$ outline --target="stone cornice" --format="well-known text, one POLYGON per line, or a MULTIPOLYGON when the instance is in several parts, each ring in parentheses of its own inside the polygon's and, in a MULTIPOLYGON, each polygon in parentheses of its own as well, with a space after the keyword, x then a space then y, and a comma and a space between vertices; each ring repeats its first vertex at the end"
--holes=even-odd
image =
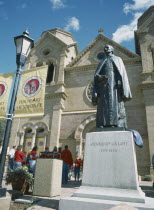
POLYGON ((59 28, 53 28, 55 29, 50 29, 42 32, 42 35, 48 31, 52 33, 53 32, 59 32, 63 34, 67 34, 67 36, 69 36, 73 38, 73 37, 71 33, 63 30, 59 28))
POLYGON ((87 114, 96 113, 96 109, 92 109, 90 110, 81 110, 69 111, 65 111, 61 114, 63 115, 67 115, 78 114, 87 114))
POLYGON ((146 20, 150 19, 148 18, 152 16, 153 18, 154 14, 153 16, 154 12, 154 6, 152 6, 145 12, 144 13, 138 20, 138 27, 142 27, 143 24, 145 24, 146 20))
MULTIPOLYGON (((67 67, 66 66, 65 71, 71 72, 76 71, 93 70, 96 69, 98 64, 99 63, 95 64, 81 66, 67 67)), ((136 64, 141 64, 141 58, 139 57, 137 58, 133 58, 125 60, 123 60, 123 61, 125 65, 136 64)))
POLYGON ((141 58, 139 57, 135 58, 134 58, 123 60, 124 64, 129 64, 127 65, 132 64, 141 64, 142 62, 141 63, 141 58))
POLYGON ((141 74, 143 83, 148 83, 151 82, 149 83, 154 82, 154 72, 142 72, 141 74))
POLYGON ((145 75, 154 75, 154 72, 143 72, 140 74, 145 75))
POLYGON ((59 93, 45 94, 45 98, 46 100, 54 98, 63 98, 61 99, 66 100, 67 96, 64 92, 57 92, 59 93))
POLYGON ((151 81, 147 82, 143 82, 140 84, 139 85, 140 88, 143 89, 154 89, 154 81, 151 81))
POLYGON ((74 71, 78 71, 91 70, 96 69, 96 68, 98 64, 94 64, 90 65, 78 66, 71 67, 67 67, 66 66, 65 71, 70 71, 70 72, 74 71))
POLYGON ((135 32, 138 39, 139 38, 144 38, 148 33, 149 32, 145 30, 143 31, 139 30, 135 32))
POLYGON ((54 84, 46 84, 46 87, 61 86, 62 86, 66 87, 65 83, 61 82, 58 82, 54 84))
POLYGON ((148 33, 148 29, 146 28, 142 28, 144 29, 139 29, 135 32, 137 36, 137 37, 141 38, 146 36, 148 33))

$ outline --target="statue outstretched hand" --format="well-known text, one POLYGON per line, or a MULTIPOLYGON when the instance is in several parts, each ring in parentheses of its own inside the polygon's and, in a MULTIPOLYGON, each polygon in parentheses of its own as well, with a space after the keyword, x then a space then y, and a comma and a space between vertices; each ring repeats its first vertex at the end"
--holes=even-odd
POLYGON ((103 82, 107 80, 109 80, 107 79, 109 78, 104 75, 96 74, 95 78, 96 82, 103 82))

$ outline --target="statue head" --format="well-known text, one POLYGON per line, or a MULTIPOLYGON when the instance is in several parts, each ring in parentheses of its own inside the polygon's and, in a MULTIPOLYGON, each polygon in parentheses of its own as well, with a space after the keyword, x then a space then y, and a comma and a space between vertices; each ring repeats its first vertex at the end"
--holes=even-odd
POLYGON ((110 45, 105 45, 104 50, 105 54, 109 54, 112 53, 113 55, 114 48, 110 45))

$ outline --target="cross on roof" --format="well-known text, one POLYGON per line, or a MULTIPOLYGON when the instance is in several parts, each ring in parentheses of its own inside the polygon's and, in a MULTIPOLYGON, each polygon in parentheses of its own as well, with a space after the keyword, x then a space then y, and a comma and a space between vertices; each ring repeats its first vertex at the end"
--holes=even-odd
POLYGON ((104 31, 101 27, 98 31, 100 33, 102 33, 104 31))

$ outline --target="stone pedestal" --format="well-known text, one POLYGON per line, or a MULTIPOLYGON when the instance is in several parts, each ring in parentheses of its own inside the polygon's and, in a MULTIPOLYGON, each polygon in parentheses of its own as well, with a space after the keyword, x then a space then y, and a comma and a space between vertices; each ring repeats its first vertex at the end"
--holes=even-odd
POLYGON ((79 189, 73 196, 73 197, 61 199, 60 202, 60 210, 64 209, 67 210, 76 210, 82 209, 86 210, 93 209, 108 209, 120 203, 125 202, 136 205, 135 203, 142 207, 141 209, 152 209, 145 204, 145 195, 141 190, 138 183, 137 167, 136 162, 136 157, 134 147, 134 142, 133 137, 131 132, 127 131, 112 131, 108 132, 100 132, 88 133, 86 137, 85 154, 82 185, 79 189), (146 205, 146 208, 143 207, 146 205))
POLYGON ((0 209, 3 210, 9 210, 10 208, 11 201, 11 197, 8 195, 5 197, 0 198, 0 209))
POLYGON ((53 159, 37 159, 36 166, 35 177, 34 182, 34 186, 33 195, 51 197, 56 196, 61 194, 61 189, 62 171, 62 162, 61 160, 53 159))

